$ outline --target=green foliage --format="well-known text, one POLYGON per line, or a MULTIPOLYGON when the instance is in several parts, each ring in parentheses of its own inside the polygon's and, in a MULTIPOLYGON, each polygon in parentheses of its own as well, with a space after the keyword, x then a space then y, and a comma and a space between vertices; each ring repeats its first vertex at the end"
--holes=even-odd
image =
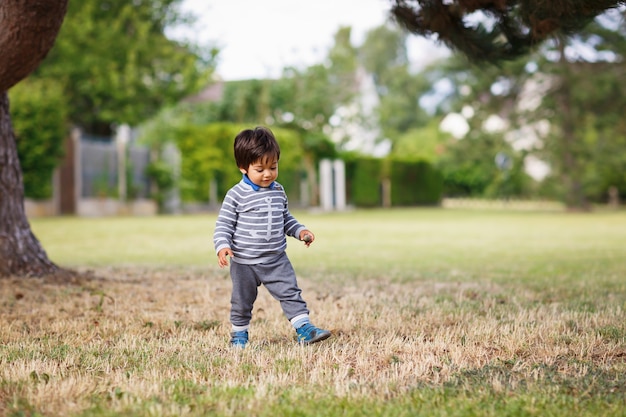
MULTIPOLYGON (((611 62, 584 62, 562 59, 557 63, 547 62, 546 69, 559 80, 551 94, 545 97, 541 108, 534 113, 533 118, 549 118, 552 124, 546 147, 540 151, 543 157, 550 162, 554 176, 561 182, 561 198, 573 207, 584 208, 588 202, 606 202, 608 189, 612 186, 618 187, 622 195, 626 195, 626 179, 623 174, 626 164, 626 154, 624 145, 626 141, 626 124, 623 119, 623 115, 626 110, 626 90, 622 81, 625 66, 622 59, 611 62)), ((615 39, 614 49, 618 50, 619 44, 623 49, 626 39, 622 34, 621 40, 615 39)), ((616 38, 615 34, 610 38, 616 38)))
POLYGON ((328 54, 328 61, 331 63, 328 69, 329 75, 329 81, 333 88, 334 92, 334 100, 337 106, 348 103, 356 95, 358 60, 358 49, 351 44, 351 27, 341 27, 336 33, 334 37, 335 42, 328 54))
MULTIPOLYGON (((529 197, 529 191, 532 189, 531 184, 531 179, 523 170, 519 165, 510 170, 499 170, 496 175, 484 191, 483 196, 489 199, 524 198, 529 197)), ((554 193, 550 198, 554 200, 554 193)), ((517 160, 521 162, 519 158, 517 160)))
POLYGON ((160 190, 165 191, 170 190, 175 184, 175 180, 173 171, 171 167, 165 163, 161 161, 156 161, 148 165, 147 169, 147 173, 151 180, 155 182, 155 183, 160 190))
MULTIPOLYGON (((182 153, 181 178, 181 196, 184 201, 198 201, 203 202, 208 200, 210 187, 213 181, 217 182, 217 195, 222 196, 234 185, 241 180, 241 174, 234 161, 233 150, 234 138, 241 130, 255 126, 233 124, 229 123, 214 123, 203 126, 195 126, 189 125, 182 127, 176 131, 176 143, 182 153)), ((295 131, 278 128, 272 128, 281 148, 281 152, 278 181, 283 184, 289 196, 294 197, 298 196, 302 156, 301 143, 301 138, 295 131)))
POLYGON ((575 87, 573 91, 573 104, 580 109, 576 114, 577 134, 582 149, 577 151, 581 172, 581 181, 585 194, 592 202, 606 202, 608 189, 613 186, 620 190, 622 197, 626 197, 626 122, 623 116, 626 111, 626 88, 623 84, 622 75, 623 71, 613 65, 609 65, 590 77, 587 71, 577 76, 573 81, 575 87))
POLYGON ((380 94, 379 116, 382 129, 385 135, 394 139, 399 135, 411 129, 426 125, 428 121, 428 116, 426 112, 419 104, 419 99, 431 86, 428 84, 423 76, 410 74, 407 65, 389 68, 384 79, 384 93, 380 94))
POLYGON ((515 152, 507 147, 502 147, 507 150, 498 152, 493 162, 497 169, 490 182, 483 192, 482 196, 491 199, 505 199, 517 197, 518 198, 528 197, 529 193, 532 188, 532 179, 525 173, 523 164, 527 152, 515 152), (495 160, 500 156, 507 158, 508 162, 505 166, 499 166, 495 160))
POLYGON ((494 137, 486 137, 480 136, 473 138, 466 138, 461 140, 451 139, 447 144, 445 152, 439 162, 438 167, 442 172, 444 184, 444 194, 449 197, 476 197, 483 196, 491 183, 499 174, 498 169, 494 161, 496 155, 494 137))
POLYGON ((361 63, 368 72, 373 76, 377 94, 380 102, 376 110, 377 115, 383 135, 395 142, 400 134, 426 124, 428 117, 425 111, 419 104, 419 98, 429 90, 432 85, 420 74, 412 74, 409 70, 409 64, 406 46, 406 35, 399 28, 388 25, 382 25, 368 32, 365 40, 359 49, 361 63))
MULTIPOLYGON (((285 79, 278 82, 283 82, 291 86, 291 96, 285 107, 276 109, 282 114, 287 113, 293 114, 295 123, 307 130, 315 129, 320 130, 327 124, 339 104, 338 98, 345 94, 341 92, 342 86, 340 81, 336 83, 332 82, 330 71, 325 65, 314 65, 303 71, 290 70, 285 72, 285 79)), ((281 89, 285 92, 285 86, 281 89)))
POLYGON ((423 160, 413 160, 389 159, 389 174, 391 182, 391 206, 438 205, 441 200, 443 188, 443 179, 441 173, 435 169, 431 163, 423 160))
POLYGON ((316 161, 326 158, 335 158, 337 154, 337 151, 334 144, 328 137, 328 136, 321 132, 316 130, 309 130, 299 129, 295 126, 287 124, 283 127, 297 131, 299 131, 302 138, 301 146, 305 152, 313 156, 316 161))
POLYGON ((380 207, 383 202, 382 189, 384 181, 388 181, 391 188, 391 206, 436 205, 441 201, 443 183, 441 174, 429 161, 391 157, 385 159, 356 155, 345 155, 347 189, 349 202, 358 207, 380 207))
POLYGON ((391 154, 392 157, 399 157, 421 159, 435 163, 440 159, 445 152, 446 144, 452 138, 449 134, 442 132, 439 128, 439 119, 433 118, 425 127, 411 129, 397 138, 394 142, 391 154))
POLYGON ((269 103, 262 99, 268 95, 269 82, 254 80, 233 81, 225 84, 223 96, 218 104, 219 108, 218 119, 213 121, 239 123, 252 123, 258 120, 264 120, 269 116, 267 108, 269 103))
POLYGON ((591 144, 595 170, 588 174, 587 180, 588 188, 588 192, 593 201, 600 202, 606 202, 608 191, 611 187, 617 187, 621 201, 626 200, 626 151, 626 122, 622 120, 612 126, 604 128, 598 128, 595 130, 596 134, 591 144))
POLYGON ((146 169, 146 173, 149 179, 156 185, 157 191, 155 195, 153 195, 160 209, 162 209, 166 193, 172 189, 175 185, 175 178, 174 171, 171 165, 168 164, 161 160, 150 162, 146 169))
POLYGON ((299 201, 300 195, 300 183, 303 176, 305 151, 302 144, 304 140, 301 132, 292 129, 275 127, 272 130, 278 141, 281 149, 281 153, 279 167, 279 176, 277 181, 283 185, 292 205, 299 201))
MULTIPOLYGON (((184 126, 176 131, 176 143, 182 155, 181 168, 181 198, 185 201, 208 201, 211 181, 217 178, 218 174, 222 174, 224 181, 234 183, 239 180, 240 175, 232 157, 232 142, 235 136, 242 129, 230 124, 223 123, 203 126, 184 126)), ((218 184, 219 195, 226 191, 218 184)))
POLYGON ((16 137, 17 149, 22 169, 25 196, 36 199, 45 199, 52 197, 52 176, 63 155, 63 145, 67 135, 67 111, 68 105, 59 85, 48 80, 35 80, 27 79, 10 90, 11 110, 12 121, 16 137))
POLYGON ((626 92, 623 81, 626 46, 623 11, 614 10, 586 26, 575 35, 546 43, 535 53, 497 66, 469 65, 466 60, 455 57, 434 71, 433 80, 446 77, 455 87, 441 108, 451 112, 471 109, 469 137, 478 151, 486 153, 485 161, 500 151, 507 152, 515 161, 513 170, 507 173, 492 170, 487 163, 479 163, 476 152, 467 145, 461 153, 454 149, 441 164, 446 180, 446 195, 480 195, 490 197, 538 195, 563 201, 571 207, 588 208, 590 202, 606 202, 609 188, 617 186, 622 196, 626 195, 625 156, 626 125, 623 120, 626 109, 626 92), (535 157, 551 166, 549 176, 540 183, 534 183, 522 174, 522 159, 527 155, 535 157), (482 136, 487 134, 484 123, 494 115, 500 116, 507 124, 500 133, 513 143, 520 139, 520 146, 511 146, 496 142, 483 142, 482 136), (466 162, 462 159, 467 158, 477 163, 466 162))
MULTIPOLYGON (((303 75, 296 71, 287 72, 291 75, 279 80, 249 80, 223 83, 223 98, 216 102, 195 103, 184 102, 162 111, 153 119, 142 127, 141 141, 158 150, 162 149, 167 142, 176 142, 183 153, 190 151, 195 155, 183 155, 183 179, 181 183, 184 199, 204 201, 208 197, 207 190, 212 178, 218 182, 218 195, 223 195, 234 179, 233 175, 226 173, 222 166, 223 162, 222 155, 228 155, 227 161, 231 162, 232 140, 245 123, 248 127, 257 125, 262 121, 275 132, 282 132, 278 138, 285 155, 281 158, 279 182, 283 184, 291 198, 298 196, 303 175, 301 171, 306 171, 310 189, 315 189, 312 183, 316 178, 315 168, 320 158, 334 157, 336 153, 335 146, 322 129, 333 111, 333 101, 328 94, 329 88, 312 86, 310 91, 303 87, 303 83, 322 81, 303 75), (190 139, 191 136, 207 136, 197 132, 208 125, 225 126, 234 125, 239 126, 235 129, 228 128, 226 136, 231 135, 226 144, 209 142, 205 139, 190 139), (197 143, 205 143, 207 147, 218 146, 213 155, 207 155, 212 151, 205 149, 205 158, 200 157, 194 149, 197 143), (296 167, 291 163, 291 159, 302 162, 296 167)), ((231 170, 238 176, 236 168, 232 163, 231 170)), ((314 71, 325 72, 321 66, 314 71)), ((221 137, 224 133, 218 133, 216 137, 221 137)))
POLYGON ((389 25, 382 25, 367 32, 364 42, 359 49, 360 60, 365 69, 374 76, 377 82, 381 82, 386 77, 387 71, 391 68, 408 64, 408 57, 406 47, 406 41, 407 35, 396 27, 389 25))
POLYGON ((154 116, 140 126, 139 142, 148 146, 152 149, 159 151, 163 150, 166 144, 175 142, 177 131, 182 127, 190 123, 189 119, 191 114, 190 108, 183 103, 175 106, 163 108, 154 116))
POLYGON ((358 207, 378 207, 382 205, 381 187, 383 160, 379 158, 355 156, 349 156, 345 159, 346 169, 346 183, 349 202, 358 207))
POLYGON ((206 83, 213 66, 213 50, 210 57, 201 57, 191 46, 170 40, 164 34, 165 29, 185 21, 185 17, 178 14, 179 0, 153 0, 130 3, 124 0, 87 0, 69 3, 67 15, 54 47, 44 62, 32 76, 39 79, 53 80, 61 86, 70 103, 70 120, 90 133, 108 134, 112 124, 126 123, 134 126, 154 114, 163 106, 177 101, 193 92, 206 83))
MULTIPOLYGON (((162 112, 144 128, 143 141, 158 149, 170 140, 178 143, 183 154, 188 151, 191 143, 202 143, 197 139, 189 140, 198 130, 194 126, 200 128, 209 124, 231 123, 236 124, 264 124, 275 130, 281 128, 298 136, 298 148, 288 154, 303 154, 301 166, 294 170, 281 160, 279 181, 284 184, 288 192, 292 194, 299 190, 302 177, 301 171, 305 171, 312 198, 312 204, 316 204, 316 166, 321 158, 333 158, 336 154, 335 145, 324 132, 329 126, 329 120, 339 106, 348 102, 354 97, 358 51, 350 43, 350 28, 340 28, 335 37, 335 44, 329 53, 329 65, 313 65, 303 70, 295 68, 285 68, 282 77, 276 80, 250 80, 226 82, 222 85, 222 95, 219 101, 200 103, 181 103, 171 109, 162 112)), ((230 155, 231 150, 225 146, 207 143, 207 147, 218 146, 215 155, 208 155, 209 150, 204 151, 206 158, 199 158, 197 154, 190 156, 184 155, 182 188, 184 199, 206 199, 209 177, 218 180, 219 196, 225 192, 225 187, 235 178, 220 168, 209 168, 210 164, 219 165, 221 155, 230 155)), ((279 139, 282 148, 292 142, 279 139)))
POLYGON ((351 88, 342 84, 342 80, 333 75, 330 70, 323 65, 314 65, 303 71, 292 68, 285 69, 282 77, 277 80, 248 80, 228 82, 224 84, 223 96, 219 102, 210 104, 206 103, 195 106, 191 111, 197 116, 192 116, 200 125, 208 122, 263 123, 269 125, 277 125, 286 124, 295 126, 299 129, 321 132, 338 105, 348 96, 351 88), (205 119, 198 117, 201 113, 205 119))

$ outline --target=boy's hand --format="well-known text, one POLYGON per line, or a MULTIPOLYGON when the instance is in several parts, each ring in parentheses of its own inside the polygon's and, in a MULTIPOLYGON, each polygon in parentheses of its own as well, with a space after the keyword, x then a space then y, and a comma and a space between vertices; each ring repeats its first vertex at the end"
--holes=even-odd
POLYGON ((314 234, 308 230, 305 230, 301 232, 299 237, 302 242, 303 240, 308 248, 315 239, 315 238, 314 234))
POLYGON ((222 268, 228 266, 229 264, 227 257, 228 256, 233 257, 233 253, 231 249, 229 248, 224 248, 219 251, 217 255, 218 257, 218 265, 222 268))

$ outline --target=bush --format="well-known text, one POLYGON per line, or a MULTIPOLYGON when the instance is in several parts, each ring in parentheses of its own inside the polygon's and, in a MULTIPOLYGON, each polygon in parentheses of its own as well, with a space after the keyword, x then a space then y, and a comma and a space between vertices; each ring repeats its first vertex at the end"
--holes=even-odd
POLYGON ((442 196, 443 182, 441 173, 430 163, 424 160, 410 160, 395 158, 384 159, 354 155, 344 155, 346 166, 346 185, 349 203, 358 207, 376 207, 382 205, 382 186, 383 180, 388 179, 391 187, 391 206, 434 205, 439 204, 442 196))
POLYGON ((28 80, 20 83, 10 90, 11 116, 16 138, 17 148, 23 175, 24 192, 26 197, 37 199, 45 199, 52 197, 52 179, 55 168, 62 162, 64 140, 67 134, 67 121, 68 107, 62 91, 59 85, 48 81, 36 81, 28 80))
MULTIPOLYGON (((231 187, 241 180, 241 174, 234 160, 233 149, 234 138, 241 130, 255 127, 228 123, 215 123, 198 127, 189 125, 176 130, 176 142, 182 155, 181 172, 181 196, 184 201, 191 201, 204 202, 208 201, 211 182, 215 179, 217 186, 217 194, 221 199, 231 187)), ((298 198, 301 173, 302 154, 301 139, 298 133, 289 129, 273 128, 272 130, 279 143, 281 150, 278 181, 284 186, 289 198, 298 198)))
POLYGON ((157 190, 154 196, 160 210, 163 210, 166 193, 172 189, 175 185, 175 176, 172 167, 168 164, 162 161, 156 161, 150 163, 146 168, 146 174, 151 181, 153 181, 157 188, 157 190))
POLYGON ((443 190, 443 179, 441 173, 434 168, 429 162, 422 160, 411 161, 396 159, 389 159, 389 176, 391 184, 391 206, 436 205, 440 203, 443 190))
POLYGON ((382 202, 381 193, 382 168, 383 168, 382 160, 378 158, 357 156, 355 157, 347 157, 345 161, 346 165, 346 187, 348 191, 348 201, 353 205, 359 207, 373 207, 380 206, 382 202))

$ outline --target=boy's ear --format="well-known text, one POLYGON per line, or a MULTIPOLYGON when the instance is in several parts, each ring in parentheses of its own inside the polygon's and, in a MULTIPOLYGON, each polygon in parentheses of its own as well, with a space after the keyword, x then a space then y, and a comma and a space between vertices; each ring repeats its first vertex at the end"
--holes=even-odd
POLYGON ((242 174, 247 174, 247 170, 244 169, 240 167, 239 169, 242 174))

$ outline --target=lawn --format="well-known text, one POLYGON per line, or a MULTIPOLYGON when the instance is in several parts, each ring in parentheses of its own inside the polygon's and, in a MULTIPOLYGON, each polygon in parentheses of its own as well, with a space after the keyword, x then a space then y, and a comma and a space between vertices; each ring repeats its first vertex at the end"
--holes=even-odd
POLYGON ((51 258, 60 265, 82 272, 82 276, 64 284, 52 279, 0 278, 0 415, 95 416, 626 416, 626 212, 566 213, 555 211, 522 211, 442 209, 400 209, 327 213, 293 212, 317 237, 310 249, 292 239, 288 248, 315 323, 332 331, 334 337, 314 346, 298 346, 277 302, 262 289, 254 311, 250 344, 243 352, 228 348, 229 272, 218 268, 212 244, 215 215, 83 219, 55 218, 33 220, 31 225, 51 258))

